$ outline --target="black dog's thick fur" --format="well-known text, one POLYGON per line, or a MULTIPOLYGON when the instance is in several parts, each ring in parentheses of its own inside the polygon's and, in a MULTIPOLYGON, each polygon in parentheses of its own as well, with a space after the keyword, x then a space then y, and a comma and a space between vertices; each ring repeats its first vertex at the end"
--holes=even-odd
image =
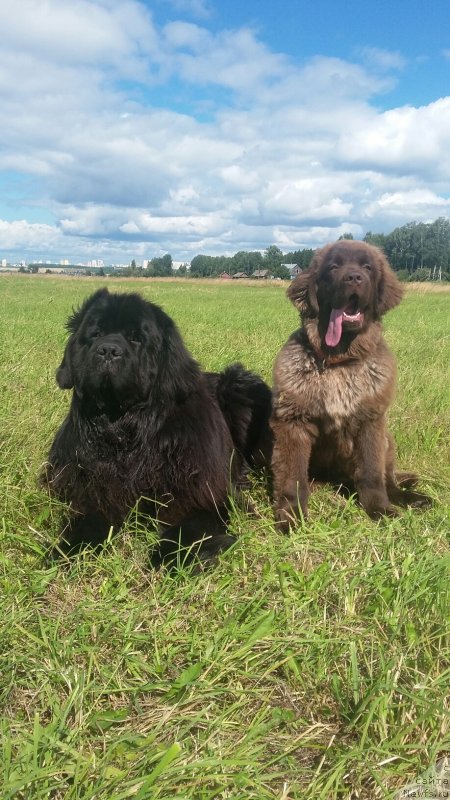
POLYGON ((119 529, 133 506, 157 521, 161 541, 152 561, 156 564, 174 557, 179 545, 205 561, 235 541, 226 529, 228 494, 243 481, 249 464, 260 466, 270 460, 271 434, 268 426, 272 396, 265 382, 236 363, 219 374, 202 372, 187 350, 172 319, 157 306, 136 294, 110 294, 106 288, 94 293, 67 321, 70 336, 56 378, 61 389, 73 389, 70 411, 56 435, 42 478, 51 494, 71 505, 59 550, 71 551, 85 542, 95 544, 105 540, 111 528, 119 529), (202 544, 192 548, 204 536, 202 544))

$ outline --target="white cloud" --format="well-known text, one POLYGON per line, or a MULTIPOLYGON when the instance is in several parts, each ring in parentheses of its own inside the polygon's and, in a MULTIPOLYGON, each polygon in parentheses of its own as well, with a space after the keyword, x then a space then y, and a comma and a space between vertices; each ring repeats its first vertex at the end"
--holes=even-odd
MULTIPOLYGON (((251 28, 217 31, 179 19, 158 28, 144 4, 127 0, 22 0, 19 15, 12 0, 0 3, 0 98, 4 123, 0 127, 0 170, 26 177, 23 204, 50 211, 59 222, 53 226, 22 221, 0 223, 3 251, 32 251, 34 258, 51 250, 62 258, 97 253, 120 261, 149 252, 149 245, 182 260, 200 252, 233 252, 243 248, 260 249, 274 242, 285 248, 318 245, 348 231, 360 236, 368 228, 385 230, 413 219, 432 219, 449 211, 450 158, 447 139, 450 128, 450 96, 418 108, 410 105, 381 112, 373 99, 391 86, 397 72, 408 67, 400 54, 364 47, 353 61, 320 56, 301 62, 270 50, 251 28)), ((182 0, 185 10, 198 18, 209 10, 203 0, 182 0)), ((3 202, 18 206, 17 193, 4 192, 3 202)), ((170 3, 181 14, 180 0, 170 3)))
POLYGON ((52 250, 58 242, 59 237, 57 229, 53 226, 45 224, 35 223, 30 223, 25 220, 16 220, 12 222, 0 219, 0 234, 1 244, 4 251, 13 250, 20 248, 27 249, 46 247, 52 250))
POLYGON ((205 0, 167 0, 165 1, 178 12, 185 13, 201 19, 208 19, 212 14, 212 10, 210 4, 205 0))
POLYGON ((427 189, 416 189, 408 191, 401 191, 383 194, 366 208, 366 216, 375 218, 383 216, 393 220, 397 219, 404 220, 406 214, 409 220, 431 221, 440 216, 450 215, 450 198, 445 198, 427 189))
POLYGON ((58 0, 21 0, 19 14, 15 0, 2 0, 0 7, 0 29, 2 33, 2 47, 8 49, 8 43, 12 42, 17 53, 33 53, 35 57, 61 65, 98 65, 103 69, 113 66, 123 74, 143 74, 144 52, 150 53, 153 59, 159 54, 158 37, 149 14, 142 4, 128 0, 116 0, 104 4, 93 0, 74 0, 62 3, 58 0))
POLYGON ((399 70, 404 68, 406 64, 406 60, 400 53, 389 51, 379 48, 369 46, 360 48, 359 55, 369 64, 384 70, 399 70))
POLYGON ((382 171, 387 170, 399 175, 404 174, 415 175, 418 180, 423 177, 433 181, 446 181, 450 176, 450 152, 448 148, 450 125, 450 96, 418 108, 407 106, 380 113, 373 111, 366 117, 358 118, 348 130, 342 132, 337 143, 337 153, 342 163, 382 171))
POLYGON ((194 24, 182 22, 174 22, 167 25, 164 30, 166 43, 173 49, 174 69, 188 82, 201 85, 214 84, 231 89, 240 93, 246 93, 284 76, 289 67, 288 59, 282 55, 272 53, 264 44, 258 41, 251 29, 227 30, 214 34, 194 24))

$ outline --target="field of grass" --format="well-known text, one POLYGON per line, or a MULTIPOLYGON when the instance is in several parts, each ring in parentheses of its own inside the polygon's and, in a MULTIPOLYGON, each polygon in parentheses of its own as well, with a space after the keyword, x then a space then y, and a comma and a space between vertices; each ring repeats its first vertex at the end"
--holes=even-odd
MULTIPOLYGON (((450 751, 448 692, 450 683, 449 634, 450 426, 450 294, 410 290, 401 306, 386 317, 386 336, 398 359, 399 385, 390 420, 398 445, 400 467, 417 469, 436 504, 426 512, 403 511, 398 519, 372 523, 356 505, 323 486, 311 495, 310 519, 289 537, 276 534, 264 484, 256 482, 251 492, 257 510, 251 517, 236 509, 231 525, 240 538, 214 569, 203 574, 153 572, 148 568, 149 534, 132 522, 98 554, 84 553, 68 565, 49 566, 44 557, 58 535, 59 510, 36 485, 36 477, 70 399, 53 382, 65 340, 64 321, 69 311, 104 280, 29 276, 0 277, 0 654, 1 742, 0 797, 4 800, 214 800, 323 800, 390 797, 450 751)), ((270 379, 274 355, 296 325, 296 313, 286 299, 283 285, 244 285, 181 281, 108 281, 112 289, 137 290, 158 303, 175 318, 193 354, 206 369, 217 369, 236 359, 270 379)))

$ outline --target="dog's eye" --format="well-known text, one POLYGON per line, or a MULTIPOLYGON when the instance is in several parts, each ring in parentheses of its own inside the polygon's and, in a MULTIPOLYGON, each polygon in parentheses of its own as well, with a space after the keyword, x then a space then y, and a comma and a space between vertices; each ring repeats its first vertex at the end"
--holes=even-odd
POLYGON ((363 266, 363 268, 370 272, 372 268, 370 264, 369 263, 365 263, 363 266))
POLYGON ((332 263, 329 267, 329 271, 336 271, 334 270, 338 269, 338 265, 334 263, 332 263))
POLYGON ((135 331, 132 331, 130 335, 130 339, 131 343, 136 344, 141 344, 142 342, 142 338, 139 332, 135 331))
POLYGON ((89 332, 89 338, 96 339, 94 338, 98 338, 102 336, 102 333, 97 329, 94 330, 89 332))

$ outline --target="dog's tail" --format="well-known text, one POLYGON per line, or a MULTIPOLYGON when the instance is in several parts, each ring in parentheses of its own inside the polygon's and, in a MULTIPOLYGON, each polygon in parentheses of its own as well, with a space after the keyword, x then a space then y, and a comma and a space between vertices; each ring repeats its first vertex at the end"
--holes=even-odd
POLYGON ((270 388, 259 376, 245 369, 241 363, 229 365, 222 373, 207 373, 207 379, 214 390, 220 407, 228 425, 236 449, 243 456, 248 464, 258 468, 270 464, 272 445, 272 436, 269 425, 272 403, 270 388))

